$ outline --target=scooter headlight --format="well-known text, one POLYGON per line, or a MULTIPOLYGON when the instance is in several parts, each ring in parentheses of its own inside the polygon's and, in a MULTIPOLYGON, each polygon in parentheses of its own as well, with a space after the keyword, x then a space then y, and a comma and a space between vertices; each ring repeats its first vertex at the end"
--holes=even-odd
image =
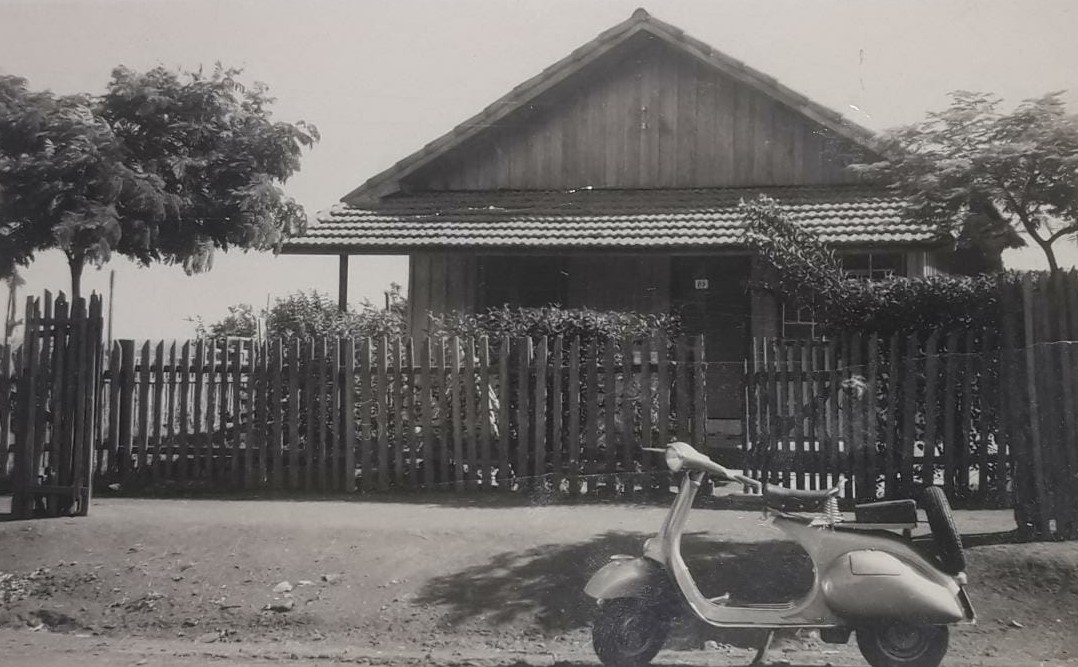
POLYGON ((676 447, 667 447, 665 454, 665 461, 670 471, 675 472, 679 472, 684 466, 686 460, 676 447))

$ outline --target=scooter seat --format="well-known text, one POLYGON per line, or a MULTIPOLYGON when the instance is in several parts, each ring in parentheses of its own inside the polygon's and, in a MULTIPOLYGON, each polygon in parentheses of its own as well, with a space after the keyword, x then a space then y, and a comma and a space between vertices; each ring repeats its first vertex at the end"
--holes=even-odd
POLYGON ((818 511, 832 494, 832 490, 797 490, 768 484, 763 494, 768 507, 782 511, 818 511))

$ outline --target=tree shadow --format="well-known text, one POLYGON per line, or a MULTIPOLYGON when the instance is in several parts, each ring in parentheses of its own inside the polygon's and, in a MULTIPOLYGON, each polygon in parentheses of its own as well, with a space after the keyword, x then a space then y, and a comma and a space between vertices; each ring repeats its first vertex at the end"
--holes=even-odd
MULTIPOLYGON (((589 627, 597 604, 582 591, 589 578, 615 554, 638 554, 649 533, 609 531, 588 541, 566 545, 552 545, 496 554, 489 562, 429 581, 419 592, 416 603, 434 605, 444 609, 442 623, 450 628, 478 622, 490 627, 526 623, 549 636, 589 627)), ((695 533, 685 535, 682 552, 702 592, 710 597, 729 594, 732 600, 753 603, 775 603, 803 595, 811 589, 813 576, 810 559, 795 543, 778 541, 734 543, 695 533)), ((714 638, 715 631, 685 614, 677 623, 668 648, 699 648, 705 639, 714 638)), ((761 634, 753 631, 723 635, 723 642, 738 645, 755 645, 761 634)))

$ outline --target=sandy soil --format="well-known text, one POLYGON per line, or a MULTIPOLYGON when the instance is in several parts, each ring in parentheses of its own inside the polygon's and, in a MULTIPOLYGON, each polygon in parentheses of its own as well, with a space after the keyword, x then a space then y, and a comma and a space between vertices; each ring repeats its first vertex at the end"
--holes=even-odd
MULTIPOLYGON (((233 664, 363 662, 370 664, 511 664, 594 663, 588 629, 594 605, 581 593, 588 576, 615 553, 635 553, 663 519, 665 508, 621 505, 553 506, 481 506, 448 497, 444 503, 324 501, 141 500, 97 499, 89 517, 0 523, 0 635, 0 665, 67 665, 75 655, 83 667, 111 664, 187 665, 216 660, 233 664)), ((970 548, 970 591, 981 622, 954 631, 947 664, 956 665, 1064 664, 1078 655, 1078 544, 987 544, 970 548)), ((800 553, 750 511, 701 510, 694 513, 687 550, 705 591, 771 600, 805 588, 810 573, 800 553)), ((745 664, 755 637, 714 634, 687 622, 679 627, 659 662, 674 664, 745 664)), ((821 644, 810 635, 780 639, 772 656, 798 664, 862 664, 854 648, 821 644)), ((956 518, 973 545, 996 541, 1014 525, 1009 512, 962 512, 956 518)))

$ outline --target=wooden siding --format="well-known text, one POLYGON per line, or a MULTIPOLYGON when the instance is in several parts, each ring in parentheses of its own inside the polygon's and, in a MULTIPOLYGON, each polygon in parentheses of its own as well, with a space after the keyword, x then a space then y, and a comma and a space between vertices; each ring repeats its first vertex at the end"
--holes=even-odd
POLYGON ((670 308, 670 260, 669 256, 653 255, 582 255, 567 258, 568 292, 566 305, 575 308, 585 307, 603 310, 621 310, 652 313, 668 312, 670 308))
POLYGON ((567 307, 585 307, 603 310, 627 310, 658 313, 670 310, 670 257, 662 255, 623 255, 593 254, 562 256, 525 256, 440 252, 420 252, 410 256, 409 295, 411 309, 410 326, 415 335, 424 336, 428 328, 427 314, 455 311, 473 312, 508 304, 512 306, 559 303, 567 307), (536 264, 542 265, 545 274, 556 273, 560 279, 558 286, 548 276, 537 282, 529 267, 536 264))
POLYGON ((409 261, 409 285, 410 329, 415 336, 424 337, 429 326, 427 312, 443 313, 455 311, 474 312, 477 305, 477 262, 475 253, 418 252, 411 255, 409 261))
POLYGON ((561 88, 411 176, 404 185, 411 190, 552 189, 584 187, 617 188, 661 188, 790 185, 841 183, 856 180, 842 169, 861 149, 765 94, 655 40, 642 37, 623 46, 622 53, 604 61, 561 88))

